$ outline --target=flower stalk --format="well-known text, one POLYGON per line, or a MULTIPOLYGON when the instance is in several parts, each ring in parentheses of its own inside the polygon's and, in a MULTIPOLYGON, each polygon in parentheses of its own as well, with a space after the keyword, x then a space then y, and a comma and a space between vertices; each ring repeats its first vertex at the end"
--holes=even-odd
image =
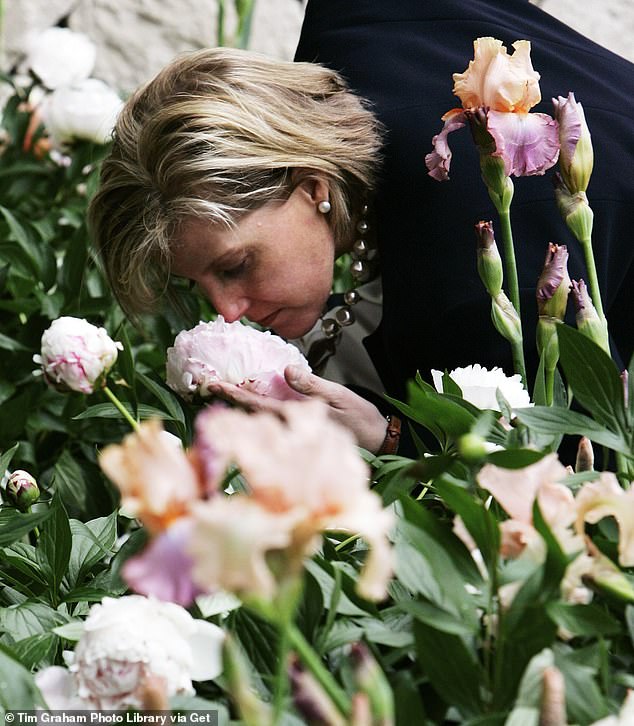
POLYGON ((132 417, 130 413, 107 385, 102 388, 115 407, 119 410, 123 417, 130 425, 134 431, 139 431, 139 423, 132 417))

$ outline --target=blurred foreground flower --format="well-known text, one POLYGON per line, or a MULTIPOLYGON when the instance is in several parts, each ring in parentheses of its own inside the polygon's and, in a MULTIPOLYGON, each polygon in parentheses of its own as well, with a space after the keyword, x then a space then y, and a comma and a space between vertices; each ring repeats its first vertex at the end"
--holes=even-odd
POLYGON ((96 46, 88 37, 81 33, 73 31, 67 28, 51 27, 39 33, 34 32, 28 35, 25 46, 27 55, 24 65, 34 73, 48 89, 54 89, 75 83, 89 77, 94 67, 96 56, 96 46))
POLYGON ((47 668, 36 675, 36 682, 51 709, 122 709, 143 707, 147 682, 152 679, 162 679, 166 696, 195 694, 192 682, 213 679, 221 673, 221 652, 224 633, 219 627, 202 620, 196 620, 180 606, 134 595, 115 599, 106 596, 101 603, 92 606, 68 669, 57 666, 47 668))
POLYGON ((319 543, 319 534, 326 530, 343 530, 362 536, 371 546, 357 587, 365 598, 382 599, 392 570, 391 548, 386 537, 392 523, 392 514, 382 508, 380 497, 369 490, 369 473, 350 432, 329 419, 325 405, 315 401, 285 402, 280 418, 270 413, 250 414, 218 405, 209 408, 197 417, 195 444, 189 452, 164 451, 159 422, 144 423, 120 445, 107 446, 99 459, 103 469, 121 489, 124 500, 158 538, 123 572, 130 584, 150 593, 186 602, 198 591, 230 590, 242 597, 275 598, 279 582, 299 577, 305 557, 312 555, 319 543), (247 483, 248 494, 223 495, 221 489, 228 466, 237 465, 247 483), (152 569, 162 560, 160 577, 152 569))
POLYGON ((44 99, 40 108, 41 118, 55 145, 59 146, 76 140, 86 140, 98 144, 104 144, 109 141, 118 115, 124 104, 116 92, 102 80, 87 78, 71 85, 60 87, 44 99))
POLYGON ((284 370, 288 365, 298 365, 310 373, 310 367, 297 348, 287 343, 281 338, 268 332, 261 332, 238 321, 226 323, 221 315, 214 322, 202 323, 192 329, 178 334, 172 347, 167 350, 167 383, 175 391, 187 399, 196 394, 209 398, 208 385, 214 382, 223 381, 243 386, 257 393, 283 400, 301 397, 285 383, 284 370))
MULTIPOLYGON (((531 406, 529 395, 522 384, 520 375, 506 376, 498 366, 489 370, 478 364, 452 370, 449 374, 450 378, 459 386, 465 400, 482 409, 500 410, 496 397, 496 392, 498 389, 513 409, 531 406)), ((432 370, 434 384, 438 392, 443 392, 442 371, 432 370)))
POLYGON ((530 56, 530 43, 522 39, 513 43, 514 55, 508 55, 506 47, 498 40, 491 37, 484 37, 474 40, 474 56, 465 73, 454 73, 454 92, 462 102, 462 108, 451 109, 441 118, 445 123, 443 130, 433 138, 434 151, 427 155, 426 162, 430 176, 440 181, 448 179, 451 159, 451 152, 447 143, 448 134, 469 122, 481 154, 503 161, 503 176, 520 176, 542 174, 556 163, 559 153, 557 122, 546 114, 528 112, 542 99, 538 83, 540 75, 532 68, 530 56))
POLYGON ((114 364, 122 347, 121 343, 115 343, 108 335, 104 328, 94 326, 83 319, 71 317, 62 317, 55 320, 42 336, 41 343, 41 355, 33 355, 34 362, 40 364, 47 383, 58 390, 63 391, 73 390, 87 394, 104 385, 107 373, 114 364))

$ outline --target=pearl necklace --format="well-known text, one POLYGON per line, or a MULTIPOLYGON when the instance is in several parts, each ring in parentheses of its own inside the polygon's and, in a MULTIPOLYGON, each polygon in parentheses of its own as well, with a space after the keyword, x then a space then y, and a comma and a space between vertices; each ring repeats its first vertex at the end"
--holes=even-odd
POLYGON ((367 218, 368 212, 368 206, 364 205, 361 212, 361 217, 356 226, 356 231, 360 236, 354 243, 350 253, 351 261, 349 272, 355 283, 354 287, 345 292, 343 298, 345 304, 337 310, 333 317, 322 317, 321 328, 322 332, 327 339, 336 339, 341 333, 342 328, 352 325, 355 321, 353 308, 361 299, 356 287, 368 281, 373 275, 376 269, 377 255, 377 250, 367 239, 370 228, 367 218))

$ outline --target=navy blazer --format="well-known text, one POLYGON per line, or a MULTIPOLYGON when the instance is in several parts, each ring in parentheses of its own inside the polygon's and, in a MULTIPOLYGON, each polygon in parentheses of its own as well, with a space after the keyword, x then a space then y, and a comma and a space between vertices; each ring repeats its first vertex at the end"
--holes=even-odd
MULTIPOLYGON (((377 229, 384 293, 382 325, 365 342, 388 393, 403 398, 405 382, 418 371, 429 380, 431 368, 448 369, 477 362, 487 366, 499 365, 512 373, 510 348, 490 323, 490 300, 476 272, 474 224, 481 219, 497 219, 480 176, 477 152, 467 127, 449 136, 453 156, 449 182, 437 182, 428 176, 424 156, 432 149, 431 137, 442 129, 441 115, 461 102, 452 94, 452 73, 464 71, 473 56, 473 39, 492 35, 508 45, 519 39, 531 40, 533 66, 541 75, 542 102, 533 110, 553 114, 551 97, 573 92, 583 105, 595 148, 595 167, 587 194, 595 214, 594 245, 599 279, 616 354, 627 364, 634 347, 634 325, 630 307, 634 284, 634 65, 587 39, 525 0, 309 0, 295 60, 318 62, 340 71, 357 93, 369 99, 387 130, 384 162, 376 201, 377 229)), ((549 242, 569 245, 571 279, 587 278, 581 250, 560 217, 553 196, 552 169, 542 176, 515 179, 515 196, 511 210, 521 290, 529 378, 537 366, 534 336, 536 317, 535 287, 549 242)))

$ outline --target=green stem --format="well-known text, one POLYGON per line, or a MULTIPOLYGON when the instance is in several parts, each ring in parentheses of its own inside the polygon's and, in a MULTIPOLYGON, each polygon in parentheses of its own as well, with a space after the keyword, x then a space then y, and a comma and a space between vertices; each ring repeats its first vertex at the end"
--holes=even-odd
POLYGON ((595 262, 592 247, 591 236, 584 238, 578 238, 583 250, 588 276, 588 282, 593 303, 600 318, 604 323, 606 319, 603 308, 595 262))
POLYGON ((545 380, 545 385, 546 405, 551 406, 553 405, 554 395, 555 369, 545 368, 544 372, 545 380))
POLYGON ((131 416, 129 412, 110 389, 108 386, 104 386, 104 391, 114 405, 128 422, 131 426, 134 431, 139 431, 139 425, 137 421, 131 416))
POLYGON ((332 675, 326 668, 311 646, 306 640, 301 632, 294 624, 289 624, 288 633, 292 645, 299 655, 303 663, 309 670, 326 692, 332 701, 344 717, 349 717, 351 710, 351 705, 348 696, 335 680, 332 675))
MULTIPOLYGON (((504 261, 509 297, 521 322, 520 292, 510 215, 509 208, 498 209, 501 231, 501 237, 504 253, 504 261)), ((523 334, 519 341, 511 343, 514 368, 520 375, 525 386, 528 386, 523 346, 523 334)))
POLYGON ((277 726, 283 714, 284 703, 287 691, 288 676, 287 669, 288 654, 290 647, 289 627, 290 623, 285 622, 280 625, 280 634, 278 648, 278 661, 274 691, 273 712, 273 725, 277 726))

